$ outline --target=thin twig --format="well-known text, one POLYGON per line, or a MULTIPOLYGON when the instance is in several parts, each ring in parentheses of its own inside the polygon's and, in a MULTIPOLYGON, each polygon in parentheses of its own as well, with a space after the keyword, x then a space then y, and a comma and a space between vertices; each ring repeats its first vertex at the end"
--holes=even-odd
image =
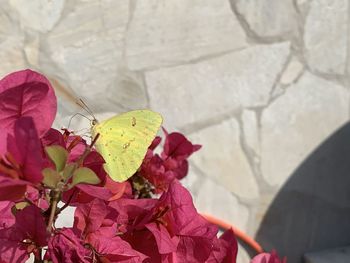
POLYGON ((76 189, 74 189, 73 193, 71 195, 68 200, 62 207, 58 209, 57 215, 60 213, 69 206, 70 203, 73 198, 73 197, 76 193, 76 189))
POLYGON ((39 249, 38 250, 35 256, 34 263, 42 263, 42 258, 41 260, 42 253, 42 249, 41 248, 39 249))
MULTIPOLYGON (((63 189, 61 188, 53 190, 52 189, 53 192, 50 207, 50 213, 49 220, 47 226, 47 231, 51 233, 51 229, 54 219, 57 214, 56 213, 57 209, 57 205, 60 199, 61 195, 63 189)), ((80 157, 77 162, 77 167, 79 167, 83 162, 87 155, 90 153, 93 146, 97 140, 99 136, 99 134, 97 134, 94 139, 89 146, 87 146, 83 153, 80 157)), ((71 173, 70 177, 72 176, 75 170, 75 168, 71 173)), ((62 209, 58 211, 62 211, 62 209)))
POLYGON ((56 212, 58 202, 60 198, 60 195, 61 191, 53 190, 53 196, 51 200, 52 201, 50 207, 50 214, 48 223, 47 227, 47 231, 51 233, 51 229, 54 219, 56 212))

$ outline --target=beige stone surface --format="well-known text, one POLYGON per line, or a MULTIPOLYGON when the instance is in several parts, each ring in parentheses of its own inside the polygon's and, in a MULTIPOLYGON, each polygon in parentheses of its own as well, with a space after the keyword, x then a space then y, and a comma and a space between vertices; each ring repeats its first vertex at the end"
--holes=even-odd
POLYGON ((247 45, 245 35, 237 20, 230 10, 228 1, 222 0, 213 1, 209 0, 170 0, 166 1, 156 0, 151 0, 147 1, 137 1, 134 13, 129 28, 127 36, 127 46, 126 55, 129 68, 136 70, 186 63, 192 60, 225 52, 241 48, 247 45))
POLYGON ((260 130, 256 112, 255 112, 251 110, 244 110, 242 113, 243 134, 244 136, 245 142, 246 142, 249 149, 253 151, 255 155, 260 155, 260 130))
MULTIPOLYGON (((94 98, 93 109, 97 111, 115 110, 122 108, 125 110, 134 108, 144 108, 147 102, 146 95, 143 84, 142 76, 127 70, 123 59, 124 41, 124 35, 128 21, 129 15, 129 1, 91 1, 79 3, 79 8, 76 8, 64 17, 54 29, 49 33, 45 43, 46 52, 41 54, 45 58, 42 58, 40 66, 44 67, 48 64, 54 62, 61 72, 59 75, 62 79, 68 79, 71 87, 77 91, 78 96, 85 98, 88 102, 92 104, 89 100, 94 98), (114 14, 118 9, 118 15, 114 14)), ((56 67, 48 72, 57 74, 56 67)))
POLYGON ((0 56, 1 60, 0 75, 3 76, 13 71, 18 70, 27 66, 25 59, 23 55, 22 51, 24 44, 24 36, 22 35, 17 23, 16 22, 16 15, 12 18, 7 15, 7 12, 9 12, 9 8, 8 4, 4 1, 0 2, 1 6, 0 13, 0 56))
POLYGON ((21 49, 23 49, 23 40, 24 39, 19 36, 13 36, 0 43, 0 56, 2 59, 2 63, 0 70, 0 74, 3 76, 14 71, 16 71, 27 67, 27 64, 22 52, 21 49))
POLYGON ((245 20, 248 24, 251 30, 259 36, 262 37, 267 37, 286 36, 287 34, 292 35, 296 27, 296 12, 293 5, 293 0, 235 0, 231 0, 232 4, 236 6, 237 11, 245 20))
POLYGON ((229 119, 218 124, 198 131, 190 136, 191 139, 197 143, 203 145, 203 149, 192 157, 191 158, 194 164, 206 175, 239 197, 247 199, 253 199, 258 197, 259 192, 257 182, 255 181, 253 173, 241 146, 240 139, 240 132, 238 122, 234 119, 229 119), (240 183, 242 177, 245 183, 240 183), (212 155, 213 151, 218 154, 212 155))
POLYGON ((293 56, 289 62, 286 68, 281 76, 280 83, 283 85, 288 85, 296 81, 298 77, 302 74, 304 67, 304 66, 297 57, 293 56))
POLYGON ((146 81, 148 88, 151 107, 161 112, 167 117, 164 123, 178 128, 188 124, 205 121, 245 106, 252 107, 266 104, 269 98, 271 88, 278 74, 281 70, 289 52, 289 43, 285 43, 270 45, 258 45, 250 47, 240 51, 230 53, 216 58, 193 64, 173 67, 146 72, 146 81), (165 97, 170 97, 167 100, 161 99, 165 97))
POLYGON ((237 227, 241 230, 246 232, 248 227, 249 212, 247 208, 243 205, 239 203, 238 199, 225 187, 214 182, 210 179, 206 178, 202 178, 201 182, 198 183, 197 188, 198 189, 194 199, 194 202, 199 212, 212 215, 225 221, 237 227))
POLYGON ((337 74, 344 74, 346 63, 346 53, 349 45, 348 38, 348 14, 349 2, 346 0, 319 0, 310 2, 310 10, 305 23, 304 37, 305 43, 305 53, 308 63, 311 68, 321 72, 337 74))
POLYGON ((40 32, 46 32, 51 30, 59 20, 61 16, 65 4, 65 0, 56 0, 52 1, 42 0, 33 0, 29 1, 23 0, 10 0, 11 5, 19 14, 21 26, 36 30, 40 32))
POLYGON ((349 93, 345 88, 307 73, 303 75, 299 82, 288 89, 286 93, 268 107, 262 114, 261 127, 261 153, 262 171, 265 179, 269 184, 281 187, 291 174, 302 162, 313 151, 329 136, 349 120, 349 93))

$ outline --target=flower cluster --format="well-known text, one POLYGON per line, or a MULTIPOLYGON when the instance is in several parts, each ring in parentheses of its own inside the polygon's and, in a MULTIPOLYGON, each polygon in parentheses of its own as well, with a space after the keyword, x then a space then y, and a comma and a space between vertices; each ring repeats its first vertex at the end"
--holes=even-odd
MULTIPOLYGON (((207 221, 196 211, 190 194, 179 182, 188 172, 188 157, 201 147, 194 145, 181 133, 169 133, 164 129, 165 139, 162 152, 158 154, 153 152, 160 143, 162 138, 156 137, 149 149, 139 170, 128 180, 121 183, 113 182, 103 168, 104 159, 93 147, 94 141, 90 144, 80 137, 65 129, 61 131, 51 128, 56 114, 57 104, 54 91, 49 82, 42 74, 29 70, 25 70, 10 74, 0 81, 0 128, 2 132, 0 139, 0 228, 0 263, 26 262, 31 255, 35 257, 35 262, 110 263, 114 262, 135 263, 140 262, 163 263, 188 262, 229 263, 236 262, 237 243, 233 230, 228 230, 218 238, 218 230, 216 226, 207 221), (75 206, 74 227, 56 228, 55 221, 67 206, 75 206), (59 206, 60 200, 65 205, 59 206)), ((252 262, 280 262, 262 258, 252 262)))

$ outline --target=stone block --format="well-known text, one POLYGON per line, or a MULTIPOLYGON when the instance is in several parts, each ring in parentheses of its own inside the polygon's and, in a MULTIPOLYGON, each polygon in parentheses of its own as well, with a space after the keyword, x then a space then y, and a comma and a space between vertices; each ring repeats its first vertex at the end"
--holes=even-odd
POLYGON ((347 0, 318 0, 310 2, 310 10, 306 19, 304 32, 305 50, 305 54, 309 66, 313 69, 324 73, 337 74, 344 74, 346 67, 346 60, 348 44, 348 23, 349 15, 348 11, 349 3, 347 0))
POLYGON ((127 36, 127 49, 126 56, 129 68, 133 70, 137 70, 154 68, 185 63, 200 58, 245 47, 247 44, 245 35, 239 23, 230 9, 228 1, 222 0, 213 1, 209 0, 170 0, 166 1, 154 0, 147 1, 137 1, 135 10, 129 28, 127 36))
POLYGON ((219 124, 200 130, 189 136, 194 143, 202 144, 203 148, 197 153, 192 156, 191 159, 196 166, 207 176, 213 179, 215 182, 224 187, 237 196, 242 198, 251 199, 257 198, 259 194, 258 186, 246 157, 242 149, 240 141, 240 133, 238 123, 235 119, 228 119, 219 124))
POLYGON ((257 45, 237 52, 233 52, 213 59, 197 63, 146 72, 146 81, 149 93, 150 103, 151 107, 159 111, 167 116, 165 124, 178 128, 196 122, 201 122, 244 107, 255 107, 264 105, 268 102, 271 89, 278 74, 282 69, 289 52, 289 43, 285 42, 284 43, 269 45, 257 45))
POLYGON ((301 78, 297 83, 288 88, 285 94, 272 103, 262 114, 261 127, 261 159, 263 175, 267 183, 277 186, 282 186, 283 184, 302 161, 324 140, 344 124, 348 121, 349 107, 349 95, 347 90, 343 87, 306 73, 301 78))

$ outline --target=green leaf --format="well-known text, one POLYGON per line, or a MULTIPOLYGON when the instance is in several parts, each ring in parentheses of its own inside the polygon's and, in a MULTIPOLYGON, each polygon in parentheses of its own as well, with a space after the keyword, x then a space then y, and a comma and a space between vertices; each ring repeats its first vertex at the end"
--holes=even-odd
POLYGON ((95 173, 94 171, 86 167, 81 167, 74 171, 72 182, 70 187, 72 187, 80 183, 91 184, 96 184, 100 183, 100 179, 99 178, 95 173))
POLYGON ((24 202, 19 202, 15 204, 16 211, 17 210, 21 210, 28 206, 30 206, 30 203, 23 201, 24 202))
POLYGON ((77 166, 77 164, 75 163, 69 163, 71 164, 67 164, 66 167, 65 167, 62 175, 64 179, 65 180, 69 179, 72 175, 75 170, 76 170, 77 166))
POLYGON ((60 172, 63 170, 66 164, 68 156, 68 151, 62 147, 57 145, 52 145, 54 146, 49 146, 45 147, 45 150, 47 154, 50 159, 55 165, 57 171, 60 172))
POLYGON ((60 182, 62 178, 60 174, 56 171, 50 168, 46 168, 42 170, 43 176, 43 181, 41 182, 45 183, 43 184, 53 189, 55 189, 56 188, 58 183, 60 182))

